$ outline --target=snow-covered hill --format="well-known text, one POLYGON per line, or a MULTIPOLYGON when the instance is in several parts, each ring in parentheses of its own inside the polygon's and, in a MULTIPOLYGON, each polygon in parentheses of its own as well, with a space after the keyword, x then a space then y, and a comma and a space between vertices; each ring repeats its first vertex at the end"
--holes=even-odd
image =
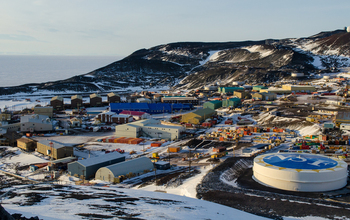
POLYGON ((305 38, 291 38, 279 40, 270 39, 259 41, 227 42, 221 43, 183 42, 166 44, 136 51, 126 58, 85 74, 63 80, 38 84, 30 84, 14 87, 0 88, 0 94, 29 93, 45 91, 58 92, 92 92, 99 91, 104 92, 126 90, 131 88, 148 89, 157 89, 174 87, 187 89, 199 87, 221 81, 230 82, 236 80, 254 83, 275 81, 290 77, 290 72, 304 72, 306 75, 317 72, 321 69, 332 69, 350 65, 350 34, 343 30, 324 32, 305 38))
POLYGON ((41 219, 50 220, 75 219, 226 219, 245 219, 265 219, 265 218, 257 216, 225 206, 201 200, 195 199, 157 192, 151 192, 140 190, 136 190, 113 187, 70 186, 52 185, 37 185, 23 188, 17 187, 12 188, 7 197, 2 200, 2 205, 10 214, 19 213, 23 214, 27 218, 37 216, 41 219))

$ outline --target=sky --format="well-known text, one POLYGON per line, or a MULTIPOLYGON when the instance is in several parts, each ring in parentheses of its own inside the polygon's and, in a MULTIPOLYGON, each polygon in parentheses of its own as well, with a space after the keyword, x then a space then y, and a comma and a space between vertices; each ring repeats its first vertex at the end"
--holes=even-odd
POLYGON ((165 0, 80 0, 11 0, 0 2, 0 55, 66 55, 89 56, 117 56, 124 57, 139 49, 148 48, 162 44, 185 41, 206 42, 217 42, 272 39, 278 39, 294 37, 307 37, 323 31, 329 31, 343 28, 350 25, 349 13, 350 5, 350 0, 339 0, 335 1, 323 0, 226 0, 209 1, 205 0, 177 0, 173 1, 165 0))

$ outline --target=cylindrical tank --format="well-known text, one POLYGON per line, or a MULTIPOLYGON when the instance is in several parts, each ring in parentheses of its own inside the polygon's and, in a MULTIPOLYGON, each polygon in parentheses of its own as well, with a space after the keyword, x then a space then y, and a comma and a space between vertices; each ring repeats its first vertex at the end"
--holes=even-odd
POLYGON ((347 163, 339 159, 319 155, 303 153, 273 153, 271 154, 266 154, 258 156, 254 159, 253 174, 253 179, 264 185, 271 187, 289 191, 316 192, 329 191, 339 189, 347 185, 347 163))
POLYGON ((294 77, 303 77, 304 75, 304 73, 291 73, 291 76, 294 77))
POLYGON ((346 30, 348 31, 346 32, 350 32, 350 26, 348 26, 346 30))

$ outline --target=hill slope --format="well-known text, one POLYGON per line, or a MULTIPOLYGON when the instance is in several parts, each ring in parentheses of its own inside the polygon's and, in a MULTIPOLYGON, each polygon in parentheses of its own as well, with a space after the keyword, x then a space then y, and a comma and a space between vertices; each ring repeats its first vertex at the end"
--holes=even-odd
POLYGON ((320 69, 335 68, 350 65, 349 59, 350 55, 350 34, 343 30, 337 30, 329 32, 324 32, 305 38, 291 38, 279 40, 270 39, 261 41, 252 41, 217 43, 189 42, 171 43, 137 51, 122 60, 115 62, 86 74, 59 81, 36 84, 29 84, 13 87, 0 88, 0 94, 4 95, 21 92, 30 93, 43 91, 60 92, 92 92, 99 91, 104 92, 122 90, 129 88, 147 89, 151 88, 156 89, 167 87, 174 87, 186 89, 194 88, 221 81, 227 82, 244 80, 251 83, 275 81, 290 77, 290 72, 302 72, 306 74, 316 72, 320 69))

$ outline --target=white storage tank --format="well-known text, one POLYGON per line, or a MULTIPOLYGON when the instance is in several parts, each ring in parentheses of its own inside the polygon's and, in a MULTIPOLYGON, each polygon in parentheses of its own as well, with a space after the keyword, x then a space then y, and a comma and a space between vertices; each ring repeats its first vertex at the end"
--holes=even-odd
POLYGON ((253 174, 253 179, 264 185, 271 187, 289 191, 312 192, 318 192, 335 190, 346 186, 347 182, 347 163, 339 159, 319 155, 303 153, 272 153, 258 156, 254 159, 253 174))
POLYGON ((214 91, 219 89, 218 88, 217 86, 206 86, 205 85, 204 90, 210 91, 214 91))
POLYGON ((246 83, 242 81, 235 81, 231 83, 233 84, 231 85, 238 86, 243 85, 246 83))
POLYGON ((350 32, 350 26, 348 26, 346 30, 348 31, 346 32, 350 32))
POLYGON ((303 77, 304 75, 304 73, 291 73, 291 76, 294 77, 303 77))

